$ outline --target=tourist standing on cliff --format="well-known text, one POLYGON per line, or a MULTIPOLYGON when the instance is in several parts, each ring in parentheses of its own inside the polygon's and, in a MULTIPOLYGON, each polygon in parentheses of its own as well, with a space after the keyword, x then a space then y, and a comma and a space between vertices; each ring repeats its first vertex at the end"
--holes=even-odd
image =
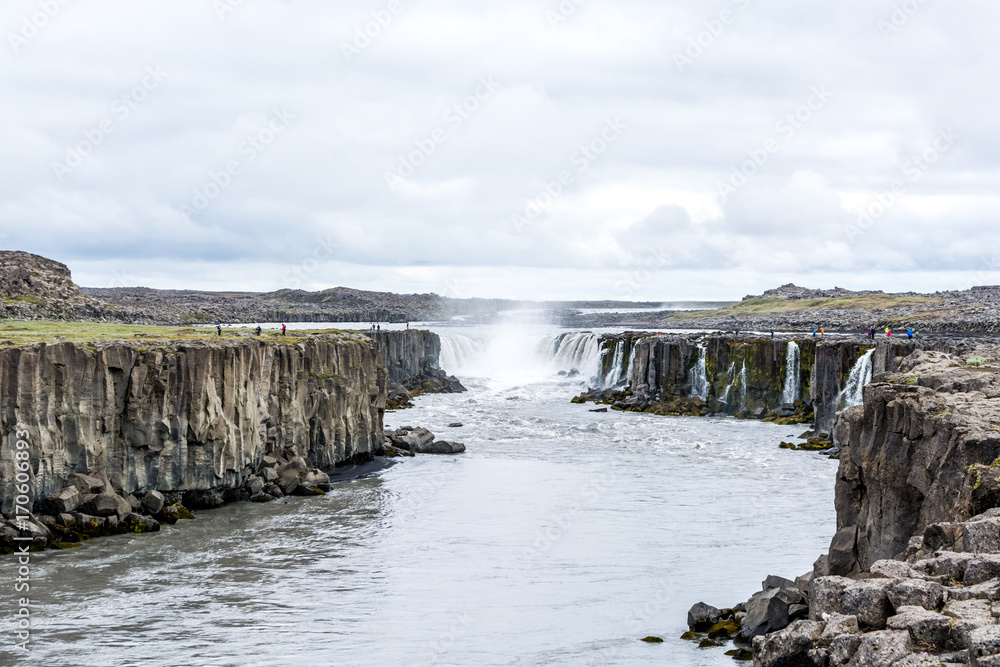
POLYGON ((219 336, 223 335, 222 334, 222 329, 221 324, 217 324, 217 331, 219 336))
POLYGON ((283 322, 281 326, 281 331, 283 336, 286 335, 286 326, 283 322))
POLYGON ((914 332, 912 328, 908 328, 907 333, 909 339, 913 339, 914 335, 914 332))

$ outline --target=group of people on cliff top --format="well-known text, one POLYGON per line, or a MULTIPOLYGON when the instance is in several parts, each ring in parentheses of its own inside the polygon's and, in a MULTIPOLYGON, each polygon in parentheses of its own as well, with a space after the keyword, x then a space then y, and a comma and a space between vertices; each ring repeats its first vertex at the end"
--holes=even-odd
MULTIPOLYGON (((262 335, 262 327, 258 324, 254 330, 254 334, 258 336, 262 335)), ((216 324, 217 331, 217 335, 222 336, 223 328, 221 324, 216 324)), ((281 331, 282 335, 286 335, 286 326, 283 322, 281 325, 281 331)))
MULTIPOLYGON (((907 329, 906 334, 908 339, 912 339, 920 333, 912 328, 912 327, 907 329)), ((868 328, 867 335, 870 340, 875 340, 878 331, 874 328, 868 328)), ((887 338, 892 338, 892 331, 890 327, 885 327, 884 332, 887 338)))

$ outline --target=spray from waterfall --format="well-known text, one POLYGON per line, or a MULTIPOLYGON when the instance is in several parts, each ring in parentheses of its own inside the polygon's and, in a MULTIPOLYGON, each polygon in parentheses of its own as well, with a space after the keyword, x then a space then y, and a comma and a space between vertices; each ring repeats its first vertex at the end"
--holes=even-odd
POLYGON ((800 390, 800 353, 799 346, 793 341, 788 342, 786 361, 786 376, 782 400, 783 403, 793 403, 799 398, 800 390))
POLYGON ((838 401, 844 409, 863 404, 863 388, 872 381, 873 373, 873 357, 875 350, 874 348, 858 359, 851 371, 844 389, 841 393, 838 401))
POLYGON ((441 343, 441 350, 439 360, 439 366, 448 373, 455 374, 467 373, 477 358, 483 351, 482 344, 464 335, 452 334, 440 335, 441 343))
POLYGON ((706 347, 700 345, 698 361, 695 366, 689 371, 689 380, 691 387, 691 398, 699 397, 704 401, 708 397, 710 386, 707 375, 707 365, 706 358, 707 352, 706 347))

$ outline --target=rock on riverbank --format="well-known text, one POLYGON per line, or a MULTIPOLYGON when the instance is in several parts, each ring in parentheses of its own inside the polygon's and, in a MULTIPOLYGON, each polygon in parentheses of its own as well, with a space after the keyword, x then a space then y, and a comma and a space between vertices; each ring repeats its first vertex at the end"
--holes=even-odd
POLYGON ((815 666, 1000 665, 1000 596, 1000 364, 1000 347, 990 341, 964 341, 947 350, 919 350, 900 362, 896 373, 882 373, 864 390, 864 404, 841 413, 834 432, 841 449, 836 495, 838 530, 828 554, 818 560, 812 572, 792 582, 772 577, 737 615, 742 640, 752 642, 754 664, 761 667, 815 666))

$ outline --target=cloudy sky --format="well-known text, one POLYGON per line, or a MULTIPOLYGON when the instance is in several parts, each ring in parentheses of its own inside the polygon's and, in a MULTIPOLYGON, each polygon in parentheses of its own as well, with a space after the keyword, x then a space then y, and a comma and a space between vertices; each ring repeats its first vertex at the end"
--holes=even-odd
POLYGON ((811 286, 930 291, 1000 283, 1000 132, 997 128, 1000 4, 985 0, 844 0, 833 4, 793 0, 352 0, 5 0, 0 7, 0 244, 65 261, 82 285, 261 290, 345 286, 393 291, 524 298, 733 299, 790 281, 811 286))

